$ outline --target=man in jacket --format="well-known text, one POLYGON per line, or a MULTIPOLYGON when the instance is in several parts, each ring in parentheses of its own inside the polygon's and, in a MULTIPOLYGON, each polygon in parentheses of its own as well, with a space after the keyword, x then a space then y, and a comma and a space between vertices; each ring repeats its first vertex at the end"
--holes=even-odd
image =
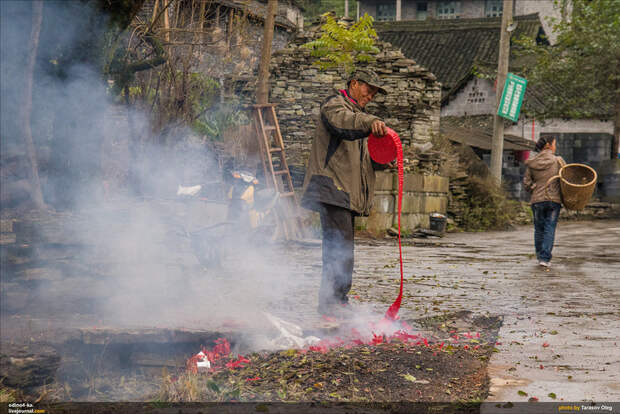
POLYGON ((319 313, 326 315, 339 315, 348 305, 348 293, 351 287, 354 258, 354 216, 359 215, 369 215, 374 194, 375 175, 373 165, 368 152, 367 137, 371 132, 378 137, 386 135, 386 125, 382 120, 363 111, 365 107, 377 93, 387 94, 375 72, 363 68, 355 72, 348 82, 346 90, 341 90, 326 99, 321 106, 304 183, 302 206, 319 212, 323 234, 322 249, 322 279, 319 294, 319 313))

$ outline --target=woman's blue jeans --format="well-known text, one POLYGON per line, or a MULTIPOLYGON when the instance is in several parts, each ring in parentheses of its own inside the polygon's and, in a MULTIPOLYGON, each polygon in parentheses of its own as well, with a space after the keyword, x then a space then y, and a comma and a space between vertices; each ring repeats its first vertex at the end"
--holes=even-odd
POLYGON ((533 213, 533 219, 535 231, 534 236, 534 240, 537 259, 540 261, 549 262, 552 257, 552 251, 554 243, 555 231, 561 208, 561 204, 550 201, 545 201, 532 204, 531 206, 533 213))

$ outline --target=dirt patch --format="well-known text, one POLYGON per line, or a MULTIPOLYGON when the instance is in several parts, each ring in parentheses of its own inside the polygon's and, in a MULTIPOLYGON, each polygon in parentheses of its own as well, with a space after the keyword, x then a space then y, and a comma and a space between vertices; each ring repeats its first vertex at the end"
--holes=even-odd
POLYGON ((245 367, 210 373, 167 375, 162 384, 162 389, 155 399, 161 401, 284 401, 306 402, 311 401, 376 402, 410 401, 415 402, 433 402, 480 401, 487 397, 489 384, 486 369, 489 353, 493 349, 487 346, 474 350, 435 345, 427 346, 395 342, 377 345, 363 345, 346 348, 336 348, 324 353, 289 350, 276 353, 256 353, 245 357, 252 361, 245 367))

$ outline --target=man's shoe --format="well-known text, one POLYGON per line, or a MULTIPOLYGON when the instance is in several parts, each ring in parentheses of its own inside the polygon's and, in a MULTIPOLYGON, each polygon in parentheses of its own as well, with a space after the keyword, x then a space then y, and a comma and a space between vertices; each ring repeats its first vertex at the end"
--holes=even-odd
POLYGON ((550 262, 543 261, 539 261, 539 264, 540 266, 548 268, 552 266, 551 265, 550 262))
POLYGON ((340 319, 352 319, 355 314, 350 304, 346 303, 340 304, 333 304, 328 306, 324 306, 319 309, 319 313, 324 317, 340 319))

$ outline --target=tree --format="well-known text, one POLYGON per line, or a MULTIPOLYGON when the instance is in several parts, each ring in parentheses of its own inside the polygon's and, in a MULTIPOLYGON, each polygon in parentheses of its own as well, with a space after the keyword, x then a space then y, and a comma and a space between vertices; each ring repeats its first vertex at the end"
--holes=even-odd
POLYGON ((21 120, 23 131, 23 136, 30 165, 31 196, 36 207, 41 209, 45 207, 39 177, 37 156, 32 134, 31 124, 32 106, 32 95, 34 72, 42 20, 43 10, 43 5, 42 1, 38 0, 32 3, 32 24, 27 63, 25 73, 25 86, 23 92, 23 98, 21 120))
POLYGON ((315 63, 322 69, 337 67, 341 67, 348 73, 352 72, 355 67, 356 62, 368 62, 373 59, 370 53, 378 53, 379 49, 374 46, 377 36, 376 32, 373 28, 373 18, 366 14, 357 22, 348 27, 347 23, 343 21, 337 21, 331 13, 327 13, 323 15, 326 20, 321 29, 323 33, 321 37, 307 43, 303 46, 311 50, 311 55, 320 58, 315 63))
POLYGON ((277 11, 278 0, 269 0, 266 12, 263 38, 257 85, 256 98, 257 104, 267 104, 269 95, 268 85, 269 73, 269 68, 271 57, 271 45, 273 40, 275 15, 277 11))
POLYGON ((614 121, 614 136, 612 158, 618 157, 620 142, 620 0, 556 0, 556 6, 565 10, 572 6, 571 19, 551 19, 551 26, 557 35, 557 43, 553 46, 537 45, 534 39, 522 38, 517 42, 522 48, 521 54, 535 58, 535 64, 524 68, 523 72, 532 86, 552 86, 553 93, 545 94, 544 111, 534 111, 530 109, 530 113, 540 119, 551 118, 589 118, 598 115, 608 107, 614 121))

